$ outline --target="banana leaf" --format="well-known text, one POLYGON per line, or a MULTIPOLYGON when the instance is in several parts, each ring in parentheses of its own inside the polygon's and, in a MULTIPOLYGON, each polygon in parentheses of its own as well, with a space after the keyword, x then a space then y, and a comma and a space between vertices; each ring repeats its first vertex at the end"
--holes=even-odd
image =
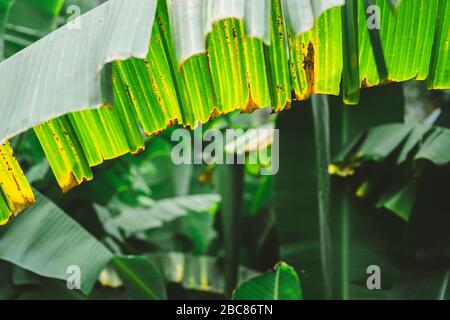
POLYGON ((166 199, 157 201, 150 208, 131 208, 128 210, 122 210, 121 215, 114 219, 114 223, 121 229, 129 233, 136 233, 160 227, 164 223, 169 222, 192 213, 208 212, 212 214, 216 211, 221 200, 219 195, 210 194, 212 195, 193 195, 166 199))
MULTIPOLYGON (((107 160, 129 153, 137 153, 143 149, 143 139, 140 133, 140 125, 147 135, 155 135, 176 123, 192 128, 217 116, 234 110, 249 111, 271 104, 275 112, 290 108, 292 89, 301 100, 315 93, 338 94, 340 76, 344 73, 344 98, 349 103, 357 103, 359 87, 382 84, 368 32, 362 22, 366 20, 364 1, 348 1, 343 9, 333 7, 343 5, 342 1, 327 2, 305 1, 304 17, 297 19, 295 10, 301 2, 294 0, 271 0, 269 13, 258 19, 248 12, 254 4, 236 0, 229 6, 221 2, 132 0, 132 5, 112 0, 81 16, 79 22, 90 27, 72 30, 70 25, 64 26, 0 64, 0 84, 6 93, 0 103, 0 109, 5 110, 4 125, 0 126, 0 141, 4 142, 34 125, 60 187, 64 191, 93 178, 91 168, 107 160), (95 109, 114 103, 114 108, 77 112, 86 109, 95 109), (66 50, 45 50, 62 45, 66 50), (56 120, 52 119, 70 112, 75 112, 56 120), (342 30, 345 38, 333 31, 342 30), (80 42, 89 49, 80 50, 80 42), (187 29, 191 37, 182 36, 187 29), (56 58, 60 63, 52 63, 56 58)), ((430 88, 447 88, 448 35, 445 31, 450 9, 445 0, 419 1, 404 0, 393 14, 383 2, 376 3, 382 8, 381 44, 386 60, 389 81, 403 81, 414 78, 430 80, 430 88), (413 29, 419 30, 418 34, 410 35, 413 29), (417 15, 417 19, 408 19, 412 15, 417 15), (410 39, 407 46, 403 39, 410 39)), ((269 12, 269 4, 265 1, 264 10, 269 12)))
POLYGON ((233 294, 233 300, 302 300, 302 295, 299 278, 294 269, 288 265, 282 262, 281 262, 275 266, 274 270, 269 271, 264 274, 244 282, 238 286, 233 294))
POLYGON ((63 5, 63 0, 38 1, 32 0, 19 0, 14 3, 11 9, 10 15, 7 21, 5 39, 6 44, 5 49, 5 56, 9 57, 53 31, 57 26, 57 17, 61 10, 63 5))
POLYGON ((128 292, 128 298, 136 300, 159 300, 167 298, 166 294, 165 285, 162 277, 155 265, 147 259, 142 257, 113 257, 112 263, 123 281, 128 292))
POLYGON ((157 2, 149 0, 142 1, 136 0, 126 3, 113 0, 102 5, 80 17, 80 23, 85 26, 79 30, 71 30, 67 25, 52 33, 34 45, 27 48, 13 58, 5 61, 0 65, 0 86, 4 89, 3 93, 20 88, 22 95, 5 95, 0 107, 5 121, 1 127, 0 136, 1 143, 15 135, 43 122, 67 113, 88 108, 98 108, 104 104, 101 87, 101 71, 105 64, 114 60, 126 59, 132 56, 144 58, 148 50, 150 35, 149 24, 151 27, 157 2), (48 50, 56 46, 63 48, 63 50, 48 50), (37 94, 41 89, 51 95, 37 94), (82 43, 84 50, 79 50, 82 43), (42 104, 47 106, 42 110, 42 104), (78 68, 84 66, 83 70, 78 68))
POLYGON ((25 213, 17 218, 15 223, 2 230, 0 236, 0 259, 5 260, 42 276, 62 280, 66 280, 70 274, 66 273, 70 266, 78 266, 81 273, 81 291, 85 294, 89 294, 96 282, 100 273, 112 257, 110 251, 84 229, 75 221, 50 201, 35 190, 37 197, 36 204, 25 213))
MULTIPOLYGON (((323 205, 323 197, 319 198, 319 186, 318 179, 320 172, 317 166, 316 153, 317 146, 314 136, 313 116, 311 106, 304 104, 280 115, 278 127, 283 133, 280 140, 280 172, 274 179, 274 209, 277 222, 277 231, 280 243, 281 259, 292 265, 302 277, 303 296, 307 299, 316 299, 330 297, 344 299, 361 299, 386 297, 391 290, 404 258, 399 247, 401 242, 399 238, 404 233, 404 225, 401 220, 383 211, 374 210, 372 206, 346 195, 351 186, 335 179, 331 180, 330 219, 320 219, 319 202, 323 205), (371 291, 367 289, 365 282, 368 276, 366 272, 368 266, 378 263, 384 271, 386 286, 380 291, 371 291), (331 242, 320 240, 321 230, 330 229, 331 242), (379 236, 379 231, 384 233, 383 240, 379 236), (297 119, 304 120, 300 126, 297 119), (297 179, 291 179, 294 174, 297 179), (323 252, 329 252, 325 257, 323 252), (400 244, 395 247, 392 243, 400 244)), ((330 154, 334 157, 351 138, 359 135, 366 127, 380 122, 401 119, 403 101, 401 88, 390 86, 363 92, 361 104, 372 112, 358 108, 342 109, 335 98, 330 104, 330 154)))
MULTIPOLYGON (((167 282, 174 283, 182 285, 185 289, 215 293, 225 295, 225 276, 217 258, 209 256, 200 256, 184 254, 179 252, 162 253, 152 254, 148 257, 157 265, 167 282)), ((238 278, 240 282, 248 280, 259 275, 259 273, 243 266, 239 266, 238 278)))

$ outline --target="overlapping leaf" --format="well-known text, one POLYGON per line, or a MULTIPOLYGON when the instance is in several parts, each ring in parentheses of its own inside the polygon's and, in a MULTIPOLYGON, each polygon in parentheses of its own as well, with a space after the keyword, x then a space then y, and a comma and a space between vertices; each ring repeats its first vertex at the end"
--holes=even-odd
POLYGON ((450 129, 439 127, 432 127, 422 124, 411 125, 398 123, 380 126, 370 129, 365 135, 360 137, 353 142, 352 147, 346 150, 336 158, 334 163, 330 168, 330 173, 345 176, 357 175, 359 171, 366 172, 366 167, 373 163, 379 164, 378 169, 380 177, 380 172, 397 172, 396 176, 391 177, 383 190, 377 190, 381 181, 374 180, 370 175, 366 175, 366 179, 359 186, 356 192, 361 197, 372 197, 372 191, 376 190, 377 198, 376 205, 390 210, 404 219, 408 220, 413 207, 418 190, 418 179, 422 174, 425 163, 431 163, 435 166, 444 167, 450 163, 450 158, 447 151, 450 140, 450 129))
POLYGON ((273 271, 269 271, 262 275, 254 278, 242 283, 235 291, 233 295, 233 300, 302 300, 302 295, 299 277, 293 268, 282 262, 277 265, 273 271))
POLYGON ((42 195, 37 194, 37 202, 27 213, 19 216, 15 222, 2 231, 0 246, 0 259, 8 261, 40 275, 57 279, 66 280, 68 276, 67 269, 72 266, 78 267, 82 275, 81 280, 81 289, 83 293, 88 294, 94 286, 99 274, 112 257, 110 252, 76 222, 50 201, 42 195))
MULTIPOLYGON (((230 4, 225 1, 176 0, 171 1, 133 0, 132 5, 113 0, 80 17, 81 29, 73 29, 68 25, 51 34, 0 65, 5 97, 0 102, 5 112, 1 142, 34 125, 56 177, 63 191, 92 178, 91 167, 126 153, 136 153, 143 149, 142 127, 147 135, 154 135, 175 123, 190 127, 209 121, 213 116, 236 110, 248 111, 271 104, 275 112, 290 108, 292 89, 300 100, 312 94, 338 94, 341 75, 343 71, 345 100, 350 103, 357 103, 359 87, 375 85, 386 80, 380 79, 366 27, 366 15, 362 1, 348 1, 344 9, 330 8, 343 5, 344 1, 322 1, 265 0, 258 9, 263 15, 254 17, 255 1, 236 0, 230 4), (77 112, 53 121, 45 122, 63 114, 88 108, 96 108, 112 101, 114 96, 114 108, 77 112), (63 45, 65 49, 48 51, 42 48, 63 45), (80 50, 80 43, 88 44, 89 50, 80 50), (114 60, 112 68, 102 66, 114 60), (83 32, 84 28, 95 32, 83 32), (131 56, 138 57, 124 61, 131 56)), ((377 2, 381 10, 381 41, 388 68, 388 80, 401 81, 413 78, 423 79, 430 77, 430 88, 448 88, 448 37, 449 7, 446 0, 418 1, 404 0, 393 14, 382 0, 377 2), (403 39, 411 39, 405 46, 403 39), (420 32, 411 35, 416 28, 420 32)))

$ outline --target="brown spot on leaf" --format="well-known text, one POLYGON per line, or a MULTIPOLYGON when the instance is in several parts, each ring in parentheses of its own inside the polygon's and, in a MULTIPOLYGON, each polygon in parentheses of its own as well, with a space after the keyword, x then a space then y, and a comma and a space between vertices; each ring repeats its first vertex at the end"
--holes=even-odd
POLYGON ((314 77, 315 75, 314 70, 315 66, 314 55, 315 54, 314 45, 312 41, 310 41, 307 46, 306 50, 303 50, 303 69, 305 70, 306 78, 308 86, 307 90, 307 94, 309 94, 314 91, 314 77))

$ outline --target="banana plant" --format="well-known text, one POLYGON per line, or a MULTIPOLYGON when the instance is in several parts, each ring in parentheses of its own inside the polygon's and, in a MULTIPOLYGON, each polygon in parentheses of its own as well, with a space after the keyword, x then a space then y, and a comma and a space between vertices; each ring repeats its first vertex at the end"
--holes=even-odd
MULTIPOLYGON (((196 0, 173 1, 135 0, 130 4, 112 0, 79 17, 77 23, 69 23, 0 64, 0 82, 4 91, 1 107, 7 120, 0 135, 2 143, 33 126, 63 192, 93 178, 92 167, 127 153, 138 153, 144 146, 141 129, 148 135, 155 135, 176 123, 192 128, 212 117, 236 110, 249 111, 271 104, 274 111, 282 111, 291 105, 291 93, 295 92, 296 99, 306 99, 312 94, 338 94, 342 73, 345 102, 356 103, 360 87, 374 86, 384 82, 428 78, 430 89, 448 88, 447 72, 448 40, 449 7, 446 0, 418 1, 404 0, 392 12, 382 0, 375 2, 381 9, 380 41, 387 68, 387 79, 379 77, 378 59, 373 58, 371 36, 363 24, 366 20, 365 3, 355 0, 322 2, 310 0, 302 7, 297 0, 280 0, 264 1, 262 6, 255 5, 255 1, 238 1, 223 6, 222 0, 211 1, 212 5, 196 0), (193 10, 192 20, 181 14, 188 7, 193 10), (410 45, 396 49, 408 37, 410 45), (257 18, 254 13, 255 7, 262 12, 257 18), (46 50, 62 45, 64 50, 46 50), (28 82, 19 77, 29 73, 28 82), (182 34, 188 30, 192 37, 188 38, 182 34)), ((24 207, 12 194, 7 179, 3 184, 3 198, 10 198, 1 206, 5 222, 24 207)), ((55 14, 61 7, 61 1, 53 1, 54 9, 45 12, 55 14)), ((19 168, 9 179, 23 175, 19 168)), ((10 18, 18 19, 13 5, 10 18)), ((31 194, 24 193, 23 197, 32 200, 31 194)))
POLYGON ((234 300, 302 300, 302 295, 299 278, 297 274, 293 268, 286 264, 281 262, 275 266, 274 270, 271 270, 262 275, 253 278, 241 283, 234 292, 233 297, 234 300))
MULTIPOLYGON (((157 268, 145 257, 125 257, 119 253, 143 247, 172 245, 164 229, 173 223, 194 230, 191 243, 200 254, 211 243, 209 235, 198 236, 190 218, 204 211, 216 212, 220 198, 214 194, 192 196, 180 185, 170 200, 149 200, 149 186, 139 186, 137 193, 147 199, 140 212, 126 212, 115 216, 114 205, 124 209, 123 197, 109 207, 95 205, 95 213, 103 226, 105 246, 32 188, 13 152, 15 137, 32 128, 42 148, 60 189, 66 192, 92 178, 105 161, 129 154, 136 155, 149 146, 147 138, 162 135, 176 125, 191 129, 232 112, 249 112, 269 106, 275 112, 282 112, 278 127, 283 128, 281 173, 274 178, 274 218, 265 233, 276 227, 280 245, 280 259, 292 265, 302 280, 302 290, 293 268, 281 262, 272 271, 240 285, 234 293, 235 299, 264 298, 358 298, 447 296, 448 269, 441 258, 446 254, 446 203, 438 203, 433 224, 425 215, 431 182, 438 181, 445 188, 445 178, 436 167, 445 167, 449 160, 444 150, 448 140, 447 129, 393 124, 377 127, 357 137, 362 130, 377 124, 402 121, 401 89, 394 85, 370 89, 366 88, 413 79, 428 80, 428 89, 448 89, 450 5, 447 0, 362 1, 276 0, 227 1, 223 0, 138 0, 106 2, 53 32, 61 20, 59 15, 64 1, 0 0, 0 37, 8 59, 0 63, 0 108, 4 119, 0 126, 0 225, 35 202, 34 206, 5 229, 0 242, 0 258, 42 276, 65 280, 64 269, 55 269, 70 262, 60 249, 73 250, 70 237, 79 236, 98 254, 94 260, 87 259, 85 252, 77 252, 77 259, 90 274, 82 285, 82 298, 90 294, 101 271, 109 261, 131 298, 163 299, 168 296, 157 268), (382 291, 366 292, 365 281, 367 267, 377 260, 387 275, 382 291), (379 182, 383 177, 377 169, 386 164, 402 166, 389 180, 404 179, 380 193, 379 182), (431 278, 433 267, 439 271, 430 292, 417 290, 419 283, 431 278), (378 7, 379 29, 372 30, 368 24, 370 6, 378 7), (50 266, 41 263, 47 254, 59 256, 58 263, 50 266), (353 184, 343 177, 359 175, 360 169, 369 175, 353 184), (338 156, 329 168, 330 158, 354 138, 355 142, 338 156), (361 198, 370 198, 376 205, 353 199, 346 190, 354 191, 361 198), (26 19, 25 10, 43 12, 39 19, 26 19), (19 248, 30 253, 26 255, 8 246, 20 237, 19 248), (408 251, 400 248, 403 233, 408 235, 408 251), (413 260, 413 265, 402 278, 401 273, 406 262, 413 260), (361 104, 355 109, 346 109, 343 104, 361 104), (50 248, 43 256, 37 245, 50 248), (420 182, 414 173, 420 162, 420 182), (437 231, 431 237, 427 232, 427 227, 437 231), (329 100, 322 94, 340 96, 329 100), (383 95, 391 100, 382 101, 376 97, 383 95), (401 219, 390 214, 385 209, 395 212, 401 219), (328 172, 342 177, 330 178, 328 172)), ((224 175, 222 216, 227 264, 226 279, 218 291, 230 295, 240 279, 239 229, 233 225, 241 223, 245 183, 243 167, 224 175)), ((123 172, 112 170, 96 179, 117 183, 123 172)), ((266 206, 256 197, 250 205, 249 216, 266 206)), ((258 189, 259 199, 270 193, 270 178, 258 189)), ((191 287, 209 289, 203 272, 191 287)), ((122 195, 135 206, 143 204, 131 196, 122 195)), ((98 200, 109 197, 100 190, 98 200)), ((210 229, 212 219, 210 214, 206 222, 210 229)), ((187 237, 182 231, 174 237, 187 237)))

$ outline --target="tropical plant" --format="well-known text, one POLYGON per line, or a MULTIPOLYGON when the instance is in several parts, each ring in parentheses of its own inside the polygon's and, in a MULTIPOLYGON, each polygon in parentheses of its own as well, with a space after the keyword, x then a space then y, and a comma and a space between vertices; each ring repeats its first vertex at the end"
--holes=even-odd
POLYGON ((29 0, 0 0, 0 53, 7 59, 0 63, 0 109, 3 115, 0 128, 0 224, 7 224, 13 216, 29 208, 0 231, 0 259, 9 262, 1 265, 4 285, 0 298, 105 298, 164 299, 168 297, 231 297, 235 299, 368 298, 446 298, 448 281, 446 204, 430 189, 434 182, 446 186, 448 171, 446 112, 424 123, 404 124, 403 88, 391 82, 428 79, 427 89, 450 89, 449 51, 450 7, 447 0, 307 0, 149 0, 109 1, 97 6, 97 1, 29 0), (174 165, 170 160, 172 130, 180 126, 195 130, 200 124, 216 128, 274 126, 280 130, 280 172, 273 177, 255 175, 261 165, 174 165), (79 291, 67 290, 60 280, 67 280, 67 266, 76 265, 86 272, 79 291), (375 263, 383 270, 383 290, 369 291, 366 285, 367 267, 375 263), (86 14, 73 17, 73 4, 86 14), (430 216, 425 213, 431 202, 436 208, 430 216), (422 281, 430 281, 430 288, 421 290, 422 281), (280 115, 267 116, 267 108, 280 115))
MULTIPOLYGON (((448 84, 446 79, 448 50, 446 46, 448 17, 447 1, 403 1, 395 17, 381 0, 378 4, 382 11, 382 32, 371 38, 365 26, 365 4, 361 1, 349 1, 341 8, 326 9, 343 4, 340 0, 322 6, 319 1, 312 1, 304 10, 313 14, 302 17, 296 1, 263 1, 261 7, 250 1, 236 1, 228 6, 216 0, 209 8, 203 0, 171 1, 133 0, 133 4, 111 0, 79 18, 78 25, 69 24, 1 64, 2 86, 7 97, 16 97, 11 101, 4 100, 3 109, 8 123, 2 126, 1 142, 37 124, 35 130, 62 190, 67 191, 76 185, 93 177, 91 168, 120 155, 139 152, 144 147, 138 121, 147 135, 154 135, 175 122, 189 127, 208 121, 211 116, 237 110, 248 111, 271 104, 276 112, 290 107, 292 88, 297 99, 304 99, 313 94, 338 94, 342 73, 345 103, 356 103, 360 86, 372 86, 386 81, 430 78, 430 88, 447 88, 448 84), (399 54, 394 46, 404 37, 410 37, 413 26, 408 25, 410 20, 418 24, 418 31, 399 54), (381 52, 374 51, 377 59, 370 58, 373 37, 382 42, 376 47, 384 52, 384 63, 377 64, 381 52), (46 49, 62 41, 66 41, 53 59, 61 63, 52 64, 46 49), (78 112, 44 123, 60 115, 88 108, 97 108, 105 104, 114 104, 116 108, 78 112), (48 81, 11 79, 29 73, 37 79, 53 79, 48 81), (421 12, 415 19, 401 19, 411 12, 421 12), (133 39, 128 29, 114 26, 128 25, 132 21, 133 39), (42 67, 40 71, 26 71, 27 65, 42 67), (310 32, 304 33, 319 15, 318 21, 310 32), (191 17, 181 14, 187 7, 192 11, 191 17), (182 31, 189 31, 190 39, 181 35, 182 31), (289 60, 285 45, 287 40, 290 49, 289 60), (205 23, 202 11, 209 16, 205 23), (140 59, 123 60, 132 56, 140 59), (262 12, 255 16, 255 8, 262 12), (15 83, 23 83, 19 90, 15 83), (396 60, 402 61, 404 65, 396 64, 396 60), (47 87, 39 88, 43 81, 47 87), (78 50, 82 45, 89 49, 78 50), (81 73, 79 66, 86 66, 81 73), (208 35, 205 42, 204 29, 208 35), (45 93, 35 94, 43 89, 45 93), (286 28, 282 12, 286 18, 286 28)), ((2 214, 4 221, 30 204, 34 199, 25 180, 18 191, 12 182, 22 175, 18 167, 3 181, 3 208, 10 208, 2 214)), ((55 16, 62 1, 46 2, 43 12, 55 16)), ((46 32, 53 23, 45 25, 35 22, 40 32, 46 32)), ((2 150, 6 157, 13 157, 7 143, 2 150)), ((12 18, 19 19, 12 9, 12 18)))

